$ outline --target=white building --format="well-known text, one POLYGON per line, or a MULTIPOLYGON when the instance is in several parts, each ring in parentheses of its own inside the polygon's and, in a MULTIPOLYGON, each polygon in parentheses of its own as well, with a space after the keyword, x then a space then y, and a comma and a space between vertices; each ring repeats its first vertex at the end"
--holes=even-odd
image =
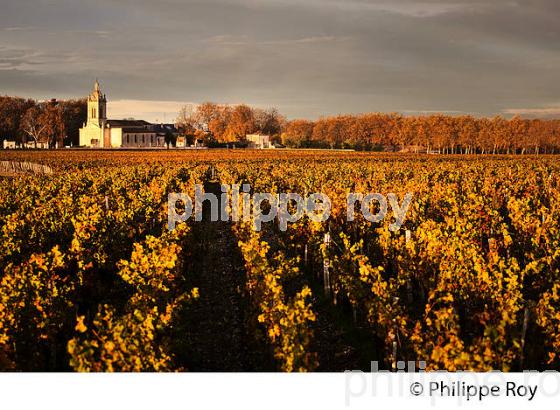
POLYGON ((16 149, 16 143, 15 141, 3 140, 3 149, 16 149))
POLYGON ((106 96, 100 92, 99 82, 96 80, 93 91, 88 98, 87 123, 80 129, 79 142, 79 146, 101 148, 138 147, 161 147, 165 146, 165 138, 160 135, 153 124, 142 120, 111 120, 107 119, 107 103, 106 96))
POLYGON ((274 147, 271 143, 269 135, 255 134, 249 134, 245 137, 249 144, 248 145, 249 148, 264 149, 274 148, 274 147))
POLYGON ((25 148, 30 149, 49 149, 49 145, 48 142, 39 142, 35 143, 34 141, 28 141, 23 144, 24 149, 25 148))

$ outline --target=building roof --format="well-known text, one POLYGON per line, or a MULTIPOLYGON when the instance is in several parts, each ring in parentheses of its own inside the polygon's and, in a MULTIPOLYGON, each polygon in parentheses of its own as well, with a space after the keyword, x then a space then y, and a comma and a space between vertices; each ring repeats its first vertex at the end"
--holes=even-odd
POLYGON ((107 120, 107 125, 112 128, 136 127, 144 127, 151 126, 152 124, 146 121, 142 120, 107 120))
POLYGON ((172 132, 176 132, 177 130, 175 124, 165 124, 162 123, 158 124, 153 124, 154 131, 155 130, 159 132, 165 132, 169 131, 172 132))
POLYGON ((123 127, 122 130, 123 133, 129 133, 148 134, 154 134, 155 132, 154 130, 150 129, 137 128, 133 128, 123 127))

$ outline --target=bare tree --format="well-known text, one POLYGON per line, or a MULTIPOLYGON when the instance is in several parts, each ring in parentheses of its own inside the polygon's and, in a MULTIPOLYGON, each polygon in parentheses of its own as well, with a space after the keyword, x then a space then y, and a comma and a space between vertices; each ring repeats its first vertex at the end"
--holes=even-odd
POLYGON ((43 113, 43 109, 38 106, 33 106, 26 111, 22 119, 21 124, 21 130, 33 141, 36 149, 39 142, 45 142, 47 135, 46 131, 47 129, 47 123, 42 120, 43 113))

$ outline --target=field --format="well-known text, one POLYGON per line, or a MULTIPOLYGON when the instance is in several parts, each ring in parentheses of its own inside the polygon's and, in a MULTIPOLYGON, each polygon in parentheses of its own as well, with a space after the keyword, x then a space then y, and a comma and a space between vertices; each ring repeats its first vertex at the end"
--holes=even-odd
POLYGON ((3 174, 0 178, 0 370, 34 371, 335 371, 369 369, 371 360, 388 369, 400 361, 425 361, 428 370, 560 370, 560 162, 554 156, 444 156, 371 154, 337 151, 207 151, 202 152, 0 151, 0 161, 29 162, 51 166, 52 174, 3 174), (168 231, 168 193, 179 192, 194 197, 196 183, 219 196, 221 184, 250 184, 253 193, 326 193, 333 203, 329 221, 313 222, 305 217, 281 230, 276 222, 264 223, 262 231, 253 231, 251 222, 211 222, 207 202, 200 222, 191 219, 168 231), (407 192, 414 194, 404 223, 395 233, 389 229, 392 218, 370 223, 357 211, 354 222, 346 219, 347 197, 349 192, 395 194, 400 202, 407 192))

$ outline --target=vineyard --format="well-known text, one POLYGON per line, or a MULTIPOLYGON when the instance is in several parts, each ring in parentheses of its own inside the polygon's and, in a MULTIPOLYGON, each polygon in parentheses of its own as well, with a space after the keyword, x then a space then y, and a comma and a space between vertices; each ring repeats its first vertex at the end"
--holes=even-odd
POLYGON ((378 361, 383 369, 395 368, 398 361, 425 361, 428 370, 560 370, 560 163, 554 156, 438 156, 320 151, 206 151, 196 152, 13 151, 0 153, 0 161, 41 164, 53 172, 42 174, 19 172, 0 175, 0 370, 7 371, 317 371, 369 370, 371 361, 378 361), (196 183, 219 196, 221 185, 249 184, 252 192, 308 194, 321 191, 333 201, 329 221, 313 222, 305 217, 282 231, 276 222, 266 223, 257 233, 248 222, 210 222, 206 203, 202 221, 189 220, 168 231, 168 193, 186 193, 193 198, 196 183), (353 222, 346 219, 347 196, 350 192, 394 194, 401 200, 409 192, 414 195, 403 225, 396 232, 390 231, 391 217, 374 224, 357 212, 353 222))

